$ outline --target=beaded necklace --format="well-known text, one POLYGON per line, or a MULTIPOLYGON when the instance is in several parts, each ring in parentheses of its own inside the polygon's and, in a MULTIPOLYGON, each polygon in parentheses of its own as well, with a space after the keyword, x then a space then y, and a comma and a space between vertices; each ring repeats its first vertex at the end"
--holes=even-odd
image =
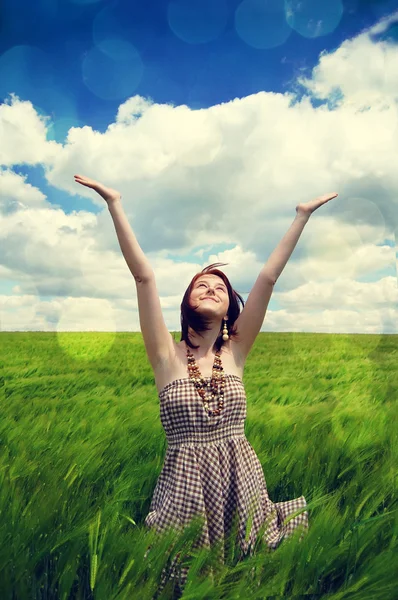
POLYGON ((192 379, 197 390, 202 399, 204 408, 209 416, 215 415, 219 415, 223 407, 225 380, 225 375, 220 355, 222 354, 220 350, 216 352, 212 370, 212 375, 210 385, 211 391, 206 395, 205 391, 206 381, 201 375, 200 371, 197 365, 194 357, 187 344, 188 371, 189 377, 192 379), (213 411, 209 410, 209 400, 219 397, 218 408, 213 411))

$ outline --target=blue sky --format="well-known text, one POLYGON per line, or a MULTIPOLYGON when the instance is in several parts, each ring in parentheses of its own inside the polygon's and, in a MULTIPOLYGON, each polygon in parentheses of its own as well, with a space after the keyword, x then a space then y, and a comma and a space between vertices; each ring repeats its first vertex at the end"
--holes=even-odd
POLYGON ((328 333, 398 333, 398 306, 396 240, 398 233, 397 127, 398 15, 396 2, 348 0, 271 2, 219 0, 152 2, 62 0, 4 0, 0 28, 0 129, 2 140, 0 175, 0 266, 1 330, 140 331, 134 280, 123 260, 111 219, 102 199, 73 181, 74 173, 84 174, 121 190, 126 213, 140 244, 154 269, 168 330, 180 330, 179 303, 193 275, 212 262, 229 263, 222 269, 245 300, 262 266, 294 219, 296 204, 335 190, 340 196, 312 216, 274 289, 262 331, 312 331, 328 333))

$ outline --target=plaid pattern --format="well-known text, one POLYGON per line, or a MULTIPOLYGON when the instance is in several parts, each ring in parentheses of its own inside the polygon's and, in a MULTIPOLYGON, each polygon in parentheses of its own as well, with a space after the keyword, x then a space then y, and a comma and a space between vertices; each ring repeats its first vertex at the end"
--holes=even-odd
MULTIPOLYGON (((203 402, 190 378, 175 379, 159 392, 161 421, 165 431, 168 445, 162 470, 158 479, 145 525, 161 533, 170 527, 181 530, 196 514, 205 515, 205 523, 196 547, 211 547, 215 542, 223 541, 230 531, 233 517, 237 514, 239 544, 243 553, 252 552, 260 528, 265 522, 266 526, 263 538, 272 551, 299 526, 303 527, 300 541, 308 527, 308 512, 304 511, 284 524, 284 520, 307 505, 304 496, 283 502, 272 502, 269 497, 262 467, 253 448, 245 436, 244 427, 246 416, 246 396, 242 379, 235 374, 225 374, 224 407, 220 414, 209 417, 203 407, 203 402), (246 526, 250 518, 251 527, 246 534, 246 526)), ((187 573, 185 566, 180 573, 180 582, 183 587, 187 573)), ((217 408, 218 400, 211 400, 208 407, 212 410, 217 408)), ((176 577, 175 561, 171 570, 171 577, 176 577)), ((218 560, 225 561, 224 549, 218 560)), ((206 377, 206 383, 210 385, 211 377, 206 377)))

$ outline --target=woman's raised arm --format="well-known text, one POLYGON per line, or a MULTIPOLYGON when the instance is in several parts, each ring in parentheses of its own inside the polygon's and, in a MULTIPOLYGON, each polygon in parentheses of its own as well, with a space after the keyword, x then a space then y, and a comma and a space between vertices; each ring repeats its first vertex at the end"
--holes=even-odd
POLYGON ((109 188, 94 180, 80 175, 75 175, 75 181, 85 186, 93 189, 104 198, 108 206, 109 211, 112 217, 121 249, 123 255, 130 270, 136 281, 141 282, 153 276, 153 270, 149 261, 142 250, 128 221, 121 202, 121 194, 116 190, 109 188))
POLYGON ((165 324, 156 285, 155 274, 147 258, 138 243, 125 214, 121 202, 121 195, 118 191, 108 188, 93 180, 79 175, 75 175, 75 181, 93 189, 101 195, 107 203, 110 212, 113 219, 117 235, 123 255, 129 268, 135 279, 136 283, 140 323, 145 346, 149 360, 156 374, 158 367, 170 359, 174 346, 174 341, 165 324))

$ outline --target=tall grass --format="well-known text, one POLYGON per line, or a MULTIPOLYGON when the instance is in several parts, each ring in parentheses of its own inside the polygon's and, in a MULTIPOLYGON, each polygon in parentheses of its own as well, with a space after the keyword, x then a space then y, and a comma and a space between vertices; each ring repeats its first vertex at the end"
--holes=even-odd
MULTIPOLYGON (((195 532, 192 528, 179 537, 173 532, 161 538, 145 528, 144 522, 164 457, 167 442, 159 418, 159 405, 153 374, 140 333, 0 333, 2 367, 0 437, 0 598, 9 600, 56 599, 151 599, 159 587, 160 575, 170 559, 170 547, 189 555, 195 532)), ((240 560, 234 546, 222 570, 211 576, 212 555, 206 551, 194 552, 183 598, 242 598, 321 597, 392 600, 398 598, 396 570, 398 524, 397 501, 398 430, 398 335, 270 334, 260 333, 245 365, 244 382, 248 401, 246 435, 262 463, 271 501, 278 502, 304 495, 309 507, 309 530, 301 543, 294 535, 270 553, 260 542, 254 555, 240 560)), ((173 598, 171 583, 158 597, 173 598)))

